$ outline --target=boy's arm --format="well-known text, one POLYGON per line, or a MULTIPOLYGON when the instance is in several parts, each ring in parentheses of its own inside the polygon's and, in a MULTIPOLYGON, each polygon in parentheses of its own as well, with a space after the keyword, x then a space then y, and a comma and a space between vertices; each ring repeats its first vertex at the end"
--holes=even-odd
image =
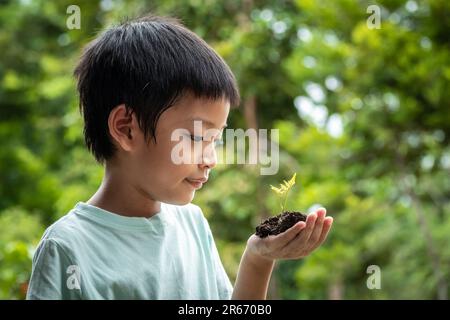
POLYGON ((241 260, 237 277, 232 295, 232 299, 248 300, 255 299, 261 300, 266 299, 266 296, 271 275, 274 265, 274 260, 269 260, 252 255, 246 248, 241 260))
POLYGON ((271 275, 274 265, 276 259, 297 259, 302 258, 308 255, 325 241, 333 221, 332 217, 325 217, 326 213, 325 209, 322 208, 308 216, 306 222, 300 222, 281 234, 262 239, 255 235, 250 236, 240 264, 239 269, 232 296, 232 299, 265 299, 271 275))

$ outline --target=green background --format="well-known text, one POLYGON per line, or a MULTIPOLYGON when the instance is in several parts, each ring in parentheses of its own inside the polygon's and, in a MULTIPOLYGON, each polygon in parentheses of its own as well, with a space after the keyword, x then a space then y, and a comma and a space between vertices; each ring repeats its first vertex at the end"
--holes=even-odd
POLYGON ((397 0, 385 1, 327 0, 282 1, 233 0, 227 1, 51 1, 37 0, 2 1, 0 7, 0 299, 24 299, 30 274, 32 254, 45 228, 72 208, 76 202, 87 200, 100 184, 103 170, 86 150, 83 143, 81 119, 72 71, 83 46, 104 28, 121 20, 148 12, 176 16, 217 50, 229 64, 237 77, 242 96, 242 105, 230 114, 230 128, 276 128, 280 130, 280 171, 274 176, 262 176, 257 165, 220 165, 212 172, 210 182, 197 193, 194 203, 201 206, 210 223, 226 269, 233 281, 247 239, 261 219, 279 212, 278 200, 269 188, 297 172, 297 183, 290 193, 286 207, 306 212, 323 205, 336 222, 326 243, 305 260, 278 262, 268 291, 271 299, 448 299, 450 271, 450 53, 450 2, 446 0, 409 1, 397 0), (68 5, 77 4, 81 11, 81 29, 69 30, 66 25, 68 5), (369 290, 366 284, 369 265, 379 265, 381 272, 381 290, 369 290), (368 29, 368 5, 377 4, 381 10, 380 29, 368 29))

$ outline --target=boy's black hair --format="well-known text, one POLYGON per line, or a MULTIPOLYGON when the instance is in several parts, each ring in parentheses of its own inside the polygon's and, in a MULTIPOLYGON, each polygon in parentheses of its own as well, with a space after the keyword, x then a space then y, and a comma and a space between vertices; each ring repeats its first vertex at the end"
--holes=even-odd
POLYGON ((156 124, 161 114, 170 107, 185 93, 191 91, 195 96, 215 99, 226 98, 232 107, 237 106, 240 100, 238 88, 233 73, 221 57, 203 40, 185 27, 175 18, 148 16, 134 20, 125 22, 109 29, 88 44, 74 71, 80 98, 80 109, 84 118, 84 133, 86 145, 100 163, 113 156, 115 149, 110 138, 108 126, 108 118, 112 109, 123 103, 131 113, 135 114, 146 138, 155 138, 156 124))

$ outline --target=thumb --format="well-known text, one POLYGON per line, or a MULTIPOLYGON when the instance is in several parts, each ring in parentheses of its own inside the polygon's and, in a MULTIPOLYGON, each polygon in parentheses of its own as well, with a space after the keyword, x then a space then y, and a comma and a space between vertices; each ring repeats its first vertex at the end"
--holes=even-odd
POLYGON ((291 241, 297 236, 299 232, 305 228, 306 224, 305 222, 301 221, 300 221, 285 231, 275 236, 270 236, 271 240, 272 241, 277 243, 277 246, 283 247, 291 241))

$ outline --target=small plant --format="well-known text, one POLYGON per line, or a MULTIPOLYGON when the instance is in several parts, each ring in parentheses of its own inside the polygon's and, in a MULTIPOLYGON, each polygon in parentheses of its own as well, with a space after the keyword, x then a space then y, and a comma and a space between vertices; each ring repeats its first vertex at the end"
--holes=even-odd
POLYGON ((276 194, 280 196, 281 204, 280 202, 281 207, 281 211, 284 212, 289 191, 294 186, 296 177, 296 172, 292 177, 289 181, 284 180, 283 184, 282 185, 281 183, 279 188, 273 187, 275 186, 270 185, 271 188, 276 194), (284 196, 284 202, 283 199, 283 194, 284 196))
POLYGON ((258 226, 256 228, 256 235, 262 238, 266 237, 270 235, 276 235, 281 233, 288 229, 300 221, 306 221, 306 215, 300 212, 296 211, 294 212, 286 211, 286 204, 289 192, 295 183, 296 177, 296 172, 289 181, 283 180, 283 183, 278 188, 271 185, 271 190, 273 190, 280 198, 281 213, 264 221, 258 226))

